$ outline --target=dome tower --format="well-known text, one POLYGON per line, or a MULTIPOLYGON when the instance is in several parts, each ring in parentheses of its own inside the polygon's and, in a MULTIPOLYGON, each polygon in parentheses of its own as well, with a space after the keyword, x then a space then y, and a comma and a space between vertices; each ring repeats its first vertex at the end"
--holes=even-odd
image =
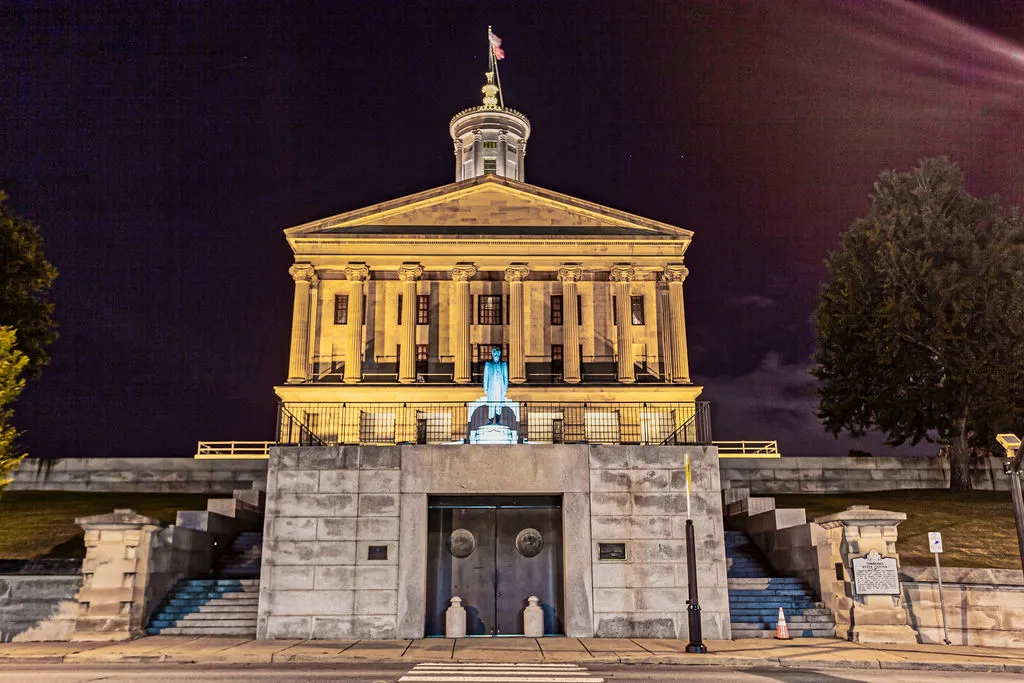
POLYGON ((482 105, 461 111, 451 119, 450 132, 454 145, 455 163, 455 181, 461 181, 484 175, 493 174, 525 182, 524 166, 527 140, 530 134, 529 120, 520 112, 499 105, 499 86, 495 84, 495 71, 486 73, 487 83, 480 89, 484 95, 482 105))

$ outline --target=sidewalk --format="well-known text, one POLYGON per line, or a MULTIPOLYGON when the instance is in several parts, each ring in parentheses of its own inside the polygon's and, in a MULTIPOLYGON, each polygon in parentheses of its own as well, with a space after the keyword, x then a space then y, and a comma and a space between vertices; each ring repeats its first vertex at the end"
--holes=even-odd
POLYGON ((680 640, 564 638, 465 639, 300 641, 296 640, 263 641, 226 637, 153 636, 122 643, 0 643, 0 663, 61 663, 66 664, 125 663, 265 664, 285 662, 302 663, 390 662, 415 664, 422 662, 551 662, 589 664, 602 663, 725 666, 736 668, 757 667, 954 670, 958 671, 1024 673, 1024 650, 934 645, 887 645, 868 647, 837 639, 707 641, 709 655, 691 655, 684 652, 686 643, 680 640))

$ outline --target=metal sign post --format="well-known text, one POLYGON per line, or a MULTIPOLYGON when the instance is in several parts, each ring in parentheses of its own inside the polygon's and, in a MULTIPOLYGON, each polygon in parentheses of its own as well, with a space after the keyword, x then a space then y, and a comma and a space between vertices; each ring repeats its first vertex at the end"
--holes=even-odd
POLYGON ((939 556, 943 551, 942 541, 940 532, 928 532, 929 550, 934 554, 936 567, 942 619, 944 637, 943 642, 947 645, 951 644, 948 635, 948 631, 946 617, 946 613, 941 575, 941 570, 939 556))

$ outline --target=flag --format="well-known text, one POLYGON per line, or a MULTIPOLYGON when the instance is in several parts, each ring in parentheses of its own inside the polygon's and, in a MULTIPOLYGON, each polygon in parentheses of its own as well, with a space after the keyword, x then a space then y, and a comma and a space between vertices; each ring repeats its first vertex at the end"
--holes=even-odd
POLYGON ((504 51, 501 47, 502 40, 489 29, 489 42, 494 55, 495 59, 500 60, 504 58, 504 51))

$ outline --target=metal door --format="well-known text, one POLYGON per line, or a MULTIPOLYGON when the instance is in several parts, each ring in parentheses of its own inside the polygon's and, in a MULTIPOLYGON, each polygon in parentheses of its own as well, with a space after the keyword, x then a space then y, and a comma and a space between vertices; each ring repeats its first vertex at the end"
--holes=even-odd
POLYGON ((428 552, 426 614, 426 636, 440 636, 445 634, 445 613, 453 595, 459 596, 467 613, 467 635, 521 635, 523 631, 523 614, 529 595, 538 597, 545 616, 545 634, 563 634, 562 604, 563 600, 561 514, 559 497, 503 497, 433 497, 428 506, 428 552))

